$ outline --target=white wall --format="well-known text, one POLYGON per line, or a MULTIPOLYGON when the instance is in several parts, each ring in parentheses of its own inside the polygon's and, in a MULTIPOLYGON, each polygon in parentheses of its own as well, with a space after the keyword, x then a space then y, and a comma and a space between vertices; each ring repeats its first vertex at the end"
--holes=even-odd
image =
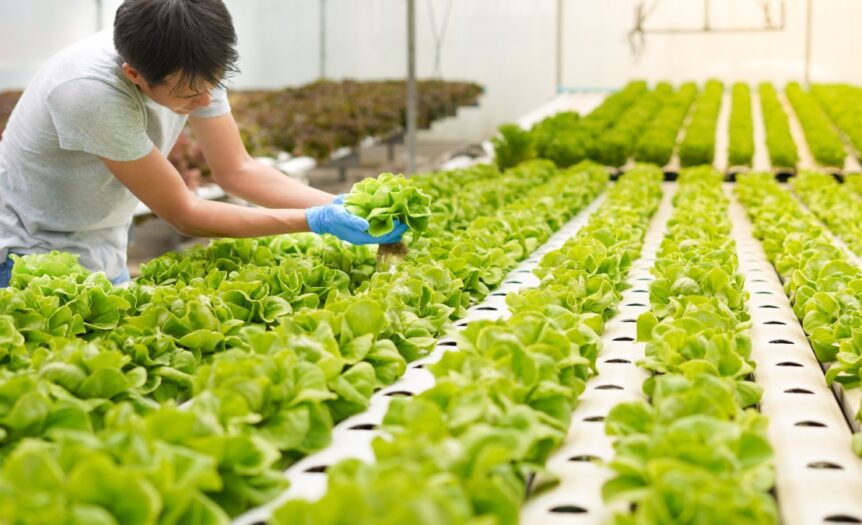
MULTIPOLYGON (((563 83, 567 87, 617 87, 632 78, 683 80, 710 78, 784 81, 801 79, 804 50, 805 0, 787 0, 786 30, 777 33, 649 35, 642 56, 632 56, 626 39, 638 0, 563 0, 565 41, 563 83)), ((453 0, 448 30, 442 49, 443 78, 476 80, 486 86, 478 130, 489 134, 499 122, 517 118, 556 93, 554 60, 557 0, 453 0)), ((233 14, 239 36, 242 74, 232 82, 237 88, 296 86, 317 79, 319 71, 319 0, 225 0, 233 14)), ((405 0, 325 0, 328 32, 326 41, 327 77, 367 79, 403 77, 405 69, 405 0)), ((58 49, 96 30, 95 0, 0 0, 0 89, 24 86, 41 62, 58 49)), ((858 0, 816 0, 814 10, 813 80, 842 80, 862 84, 862 47, 855 43, 855 26, 862 17, 862 3, 858 0)), ((448 0, 417 0, 418 73, 423 78, 433 74, 433 42, 429 3, 434 9, 439 26, 448 0)), ((661 0, 647 27, 700 27, 703 19, 703 0, 661 0)), ((714 27, 760 25, 763 20, 755 0, 712 0, 711 17, 714 27)), ((104 0, 107 27, 120 0, 104 0)), ((779 0, 771 0, 777 20, 779 0)))

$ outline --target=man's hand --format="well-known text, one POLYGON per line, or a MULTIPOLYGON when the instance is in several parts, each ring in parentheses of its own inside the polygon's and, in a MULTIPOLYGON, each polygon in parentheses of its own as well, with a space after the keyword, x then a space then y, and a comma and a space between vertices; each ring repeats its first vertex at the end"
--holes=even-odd
POLYGON ((367 232, 369 225, 367 221, 350 213, 339 203, 325 205, 306 209, 306 217, 310 231, 320 234, 328 233, 353 244, 391 244, 399 242, 408 227, 396 220, 394 229, 390 233, 377 237, 372 236, 367 232))

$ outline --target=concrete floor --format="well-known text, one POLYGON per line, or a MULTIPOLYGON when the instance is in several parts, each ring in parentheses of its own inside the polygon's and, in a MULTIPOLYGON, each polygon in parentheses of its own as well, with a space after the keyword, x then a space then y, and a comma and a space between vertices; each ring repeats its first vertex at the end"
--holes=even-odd
MULTIPOLYGON (((347 171, 347 181, 340 180, 338 169, 330 167, 319 167, 309 172, 308 177, 311 186, 333 193, 341 193, 348 192, 354 183, 365 178, 375 176, 383 172, 404 172, 406 160, 403 144, 395 146, 394 161, 389 161, 387 147, 381 145, 362 149, 359 158, 357 166, 350 167, 347 171)), ((140 265, 166 252, 181 250, 196 244, 206 244, 209 240, 182 236, 166 223, 156 216, 139 221, 134 227, 128 253, 129 268, 133 277, 139 274, 140 265)), ((430 171, 448 159, 452 154, 467 146, 465 142, 453 142, 436 141, 420 143, 417 148, 417 168, 419 172, 430 171)))

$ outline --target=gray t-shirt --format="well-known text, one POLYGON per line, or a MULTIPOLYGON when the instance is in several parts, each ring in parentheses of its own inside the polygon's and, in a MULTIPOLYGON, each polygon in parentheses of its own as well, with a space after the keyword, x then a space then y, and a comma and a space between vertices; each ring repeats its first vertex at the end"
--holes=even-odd
MULTIPOLYGON (((116 278, 125 269, 128 233, 138 201, 110 172, 99 157, 120 161, 139 160, 156 148, 166 155, 172 149, 188 118, 154 103, 121 74, 122 60, 116 52, 110 32, 103 32, 69 47, 50 59, 36 74, 12 113, 0 144, 0 262, 11 252, 25 254, 59 250, 79 254, 81 264, 94 271, 104 271, 109 278, 116 278)), ((215 88, 211 105, 197 110, 192 116, 207 118, 220 116, 230 112, 226 91, 215 88)))

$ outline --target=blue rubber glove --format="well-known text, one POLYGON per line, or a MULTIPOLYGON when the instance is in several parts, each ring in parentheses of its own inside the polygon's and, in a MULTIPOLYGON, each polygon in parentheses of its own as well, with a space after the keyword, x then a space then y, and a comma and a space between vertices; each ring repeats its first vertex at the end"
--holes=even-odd
POLYGON ((322 206, 313 207, 306 210, 306 219, 311 231, 318 234, 328 233, 353 244, 391 244, 399 242, 408 227, 396 220, 394 229, 390 233, 377 237, 372 236, 367 232, 369 225, 367 221, 348 212, 342 204, 330 204, 322 206))
POLYGON ((347 195, 348 194, 339 194, 333 199, 332 204, 344 204, 345 199, 347 195))

